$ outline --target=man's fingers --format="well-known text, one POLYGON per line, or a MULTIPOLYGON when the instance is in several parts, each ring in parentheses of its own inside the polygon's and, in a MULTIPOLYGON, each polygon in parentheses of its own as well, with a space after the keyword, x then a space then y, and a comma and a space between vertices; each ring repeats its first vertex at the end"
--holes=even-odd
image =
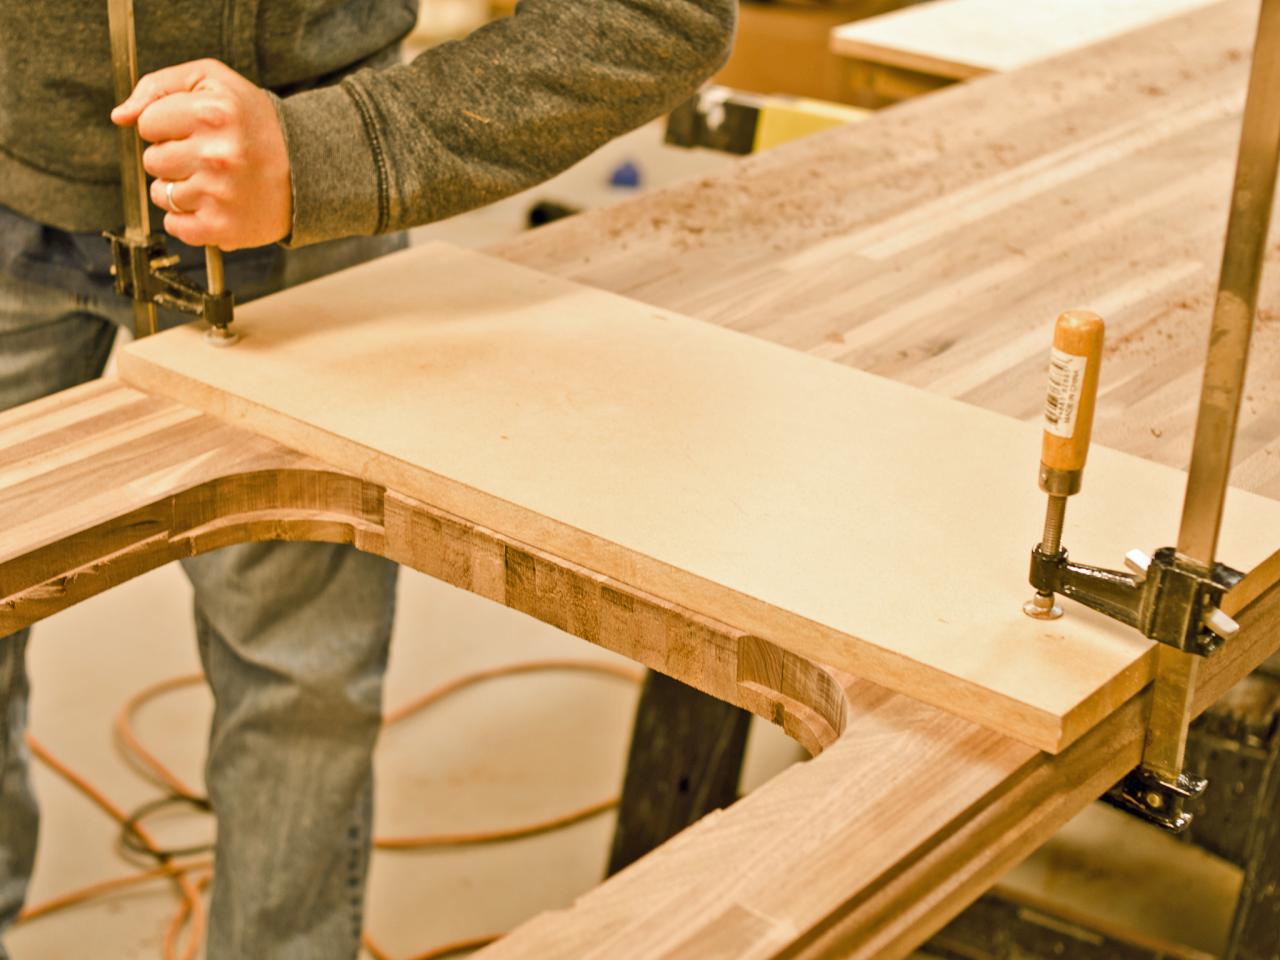
POLYGON ((178 181, 158 179, 152 182, 149 191, 152 202, 161 209, 180 214, 189 214, 199 211, 206 198, 206 192, 200 187, 199 183, 188 180, 178 181))
POLYGON ((141 78, 128 98, 112 110, 111 120, 118 125, 132 125, 149 105, 172 94, 192 91, 208 74, 211 61, 199 60, 167 67, 145 75, 141 78))
POLYGON ((151 102, 139 115, 136 122, 139 135, 146 141, 153 143, 183 139, 189 136, 199 127, 210 112, 205 103, 209 95, 204 93, 175 93, 151 102))
POLYGON ((214 242, 214 236, 215 232, 207 220, 195 214, 180 214, 169 212, 164 216, 164 228, 166 233, 191 246, 196 247, 209 245, 214 242))
POLYGON ((198 171, 200 164, 198 149, 188 139, 178 139, 151 145, 143 152, 143 166, 147 173, 154 177, 172 181, 181 181, 189 178, 198 171))

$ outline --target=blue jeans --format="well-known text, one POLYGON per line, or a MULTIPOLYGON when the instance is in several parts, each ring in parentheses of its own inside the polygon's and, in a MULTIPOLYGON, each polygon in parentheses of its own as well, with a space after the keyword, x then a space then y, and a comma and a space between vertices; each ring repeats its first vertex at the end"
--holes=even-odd
MULTIPOLYGON (((371 843, 372 751, 380 724, 382 689, 394 603, 396 566, 343 545, 262 542, 228 548, 183 562, 194 587, 198 650, 216 701, 205 776, 217 821, 216 864, 207 947, 210 960, 354 958, 359 950, 363 893, 371 843)), ((131 325, 130 306, 110 290, 106 240, 42 227, 0 206, 0 410, 100 376, 118 326, 131 325)), ((29 758, 23 737, 30 691, 23 658, 29 630, 0 639, 0 934, 21 910, 36 849, 38 810, 29 779, 29 758)), ((405 242, 400 236, 344 241, 289 252, 273 247, 227 255, 227 283, 241 301, 397 249, 405 242)), ((203 262, 200 252, 186 248, 183 261, 195 273, 203 262)))

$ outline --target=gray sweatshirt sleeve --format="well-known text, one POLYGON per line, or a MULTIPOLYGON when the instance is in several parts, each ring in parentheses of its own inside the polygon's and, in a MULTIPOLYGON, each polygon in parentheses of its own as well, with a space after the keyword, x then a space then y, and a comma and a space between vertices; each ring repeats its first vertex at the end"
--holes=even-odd
POLYGON ((410 63, 380 71, 362 70, 332 87, 297 94, 277 102, 292 167, 293 223, 288 245, 299 246, 341 236, 397 230, 447 217, 520 191, 563 170, 609 140, 665 112, 691 94, 727 57, 734 28, 736 0, 522 0, 513 16, 485 26, 465 38, 427 50, 410 63))

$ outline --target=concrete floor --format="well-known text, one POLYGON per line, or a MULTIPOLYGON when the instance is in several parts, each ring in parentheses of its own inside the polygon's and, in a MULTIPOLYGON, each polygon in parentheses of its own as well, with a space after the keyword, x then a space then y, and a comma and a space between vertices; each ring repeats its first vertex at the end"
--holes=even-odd
MULTIPOLYGON (((381 835, 482 830, 547 818, 618 791, 637 689, 625 680, 593 674, 549 673, 495 680, 463 691, 385 733, 378 750, 376 828, 381 835)), ((71 764, 128 810, 158 794, 123 762, 113 746, 109 724, 128 695, 156 680, 198 670, 188 609, 190 589, 179 569, 171 565, 40 623, 29 654, 34 687, 32 729, 56 756, 71 764)), ((376 854, 369 886, 368 929, 394 956, 407 956, 441 942, 506 930, 538 911, 566 905, 600 880, 614 821, 610 813, 546 835, 494 845, 376 854)), ((386 703, 390 709, 450 678, 491 665, 543 657, 626 661, 521 615, 405 570, 387 685, 386 703)), ((80 960, 91 942, 95 958, 159 958, 163 932, 176 900, 162 882, 20 927, 8 940, 15 960, 80 960)), ((115 850, 116 828, 108 818, 37 762, 36 781, 45 816, 30 903, 36 903, 80 885, 130 872, 115 850)), ((210 699, 205 688, 192 688, 158 699, 139 714, 138 733, 187 782, 200 786, 210 699)), ((746 780, 750 788, 800 756, 794 744, 764 724, 753 735, 746 780)), ((177 816, 156 822, 162 842, 187 844, 210 838, 212 826, 204 816, 177 816)))

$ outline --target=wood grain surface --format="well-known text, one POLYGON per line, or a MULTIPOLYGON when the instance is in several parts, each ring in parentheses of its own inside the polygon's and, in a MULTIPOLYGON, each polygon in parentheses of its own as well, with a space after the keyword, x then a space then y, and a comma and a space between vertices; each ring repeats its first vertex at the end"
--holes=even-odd
MULTIPOLYGON (((473 252, 432 243, 280 293, 239 310, 235 349, 212 349, 194 324, 138 341, 120 354, 124 380, 240 425, 358 475, 803 655, 946 709, 1036 746, 1056 753, 1147 684, 1152 674, 1150 645, 1111 619, 1083 610, 1052 624, 1024 616, 1027 557, 1045 502, 1030 478, 1039 460, 1039 428, 473 252)), ((1065 534, 1080 556, 1119 560, 1155 530, 1172 539, 1183 476, 1130 455, 1095 449, 1090 467, 1091 496, 1065 534)), ((1280 546, 1280 503, 1236 491, 1223 545, 1247 570, 1280 546)))
MULTIPOLYGON (((1064 308, 1092 308, 1109 322, 1094 440, 1107 446, 1186 469, 1224 235, 1257 0, 1233 0, 1014 74, 989 76, 884 110, 863 124, 826 132, 745 160, 729 170, 537 230, 496 250, 504 258, 1032 422, 1042 413, 1052 321, 1064 308)), ((1280 498, 1280 249, 1270 246, 1232 480, 1238 487, 1280 498)))

